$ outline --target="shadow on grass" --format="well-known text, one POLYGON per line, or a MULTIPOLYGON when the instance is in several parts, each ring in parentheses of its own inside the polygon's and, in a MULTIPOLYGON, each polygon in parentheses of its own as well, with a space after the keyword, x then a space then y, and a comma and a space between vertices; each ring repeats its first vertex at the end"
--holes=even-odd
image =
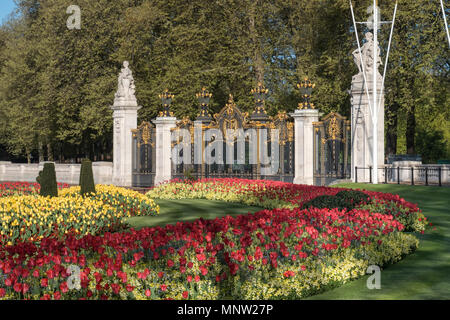
POLYGON ((242 204, 225 202, 219 201, 183 199, 184 200, 155 200, 161 209, 160 214, 154 217, 133 217, 128 219, 127 221, 132 228, 139 229, 145 227, 164 226, 170 224, 175 224, 178 222, 190 222, 202 218, 206 220, 211 220, 229 215, 234 216, 257 212, 265 209, 262 208, 247 206, 242 204))

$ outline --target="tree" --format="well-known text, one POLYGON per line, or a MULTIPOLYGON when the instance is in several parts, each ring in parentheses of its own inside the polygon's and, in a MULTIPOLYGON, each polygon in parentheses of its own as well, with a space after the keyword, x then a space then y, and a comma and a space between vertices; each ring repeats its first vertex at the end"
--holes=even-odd
MULTIPOLYGON (((272 116, 281 111, 293 112, 300 100, 295 84, 306 76, 317 84, 311 100, 323 112, 337 111, 349 117, 351 78, 357 71, 350 53, 356 48, 348 0, 280 0, 274 1, 256 0, 117 0, 77 0, 82 16, 81 30, 69 30, 66 25, 67 2, 62 0, 17 0, 19 13, 0 28, 0 144, 6 146, 9 153, 16 155, 37 156, 40 161, 90 158, 94 161, 110 157, 112 146, 112 112, 109 107, 112 103, 117 84, 117 75, 124 60, 128 60, 136 81, 136 96, 141 105, 140 118, 147 121, 156 117, 161 109, 159 96, 166 88, 176 95, 171 109, 177 118, 196 118, 199 105, 194 95, 205 86, 213 95, 209 111, 216 114, 226 103, 231 92, 242 111, 253 112, 254 103, 250 90, 262 81, 270 91, 265 107, 272 116)), ((447 145, 450 140, 448 84, 450 67, 442 21, 436 1, 400 0, 386 83, 386 148, 389 153, 405 152, 414 153, 417 131, 423 127, 443 128, 447 145)), ((367 20, 367 7, 372 4, 371 0, 355 2, 355 13, 358 20, 367 20)), ((380 3, 383 21, 391 17, 394 3, 389 0, 380 3)), ((388 27, 384 27, 380 40, 384 61, 389 33, 388 27)), ((361 39, 365 29, 360 28, 361 39)))
POLYGON ((423 163, 435 163, 439 160, 444 158, 447 154, 448 150, 445 142, 443 132, 439 130, 425 129, 419 129, 416 134, 415 138, 417 151, 422 157, 423 163))
MULTIPOLYGON (((436 1, 427 0, 418 2, 407 0, 400 0, 393 39, 388 73, 386 81, 387 94, 386 101, 388 115, 387 140, 389 144, 387 149, 391 152, 396 152, 397 129, 399 118, 403 118, 406 123, 405 129, 406 151, 410 155, 416 153, 416 141, 417 123, 423 121, 430 123, 435 120, 429 115, 441 111, 448 103, 448 85, 446 90, 445 85, 448 81, 449 59, 446 53, 448 49, 442 24, 442 18, 439 14, 439 7, 436 1), (426 107, 428 111, 418 119, 418 110, 426 107)), ((392 13, 394 2, 388 2, 383 5, 383 13, 385 17, 392 13)), ((386 36, 383 43, 387 44, 386 36)))

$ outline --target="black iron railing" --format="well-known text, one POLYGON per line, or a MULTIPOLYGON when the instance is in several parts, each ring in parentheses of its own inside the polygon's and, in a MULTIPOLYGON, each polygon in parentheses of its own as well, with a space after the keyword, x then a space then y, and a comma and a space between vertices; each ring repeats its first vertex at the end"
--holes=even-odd
MULTIPOLYGON (((450 186, 450 167, 434 166, 401 167, 389 166, 378 168, 378 177, 380 183, 389 184, 400 184, 421 185, 430 186, 428 185, 439 186, 450 186)), ((355 183, 364 182, 373 183, 373 168, 355 167, 354 176, 355 183)))

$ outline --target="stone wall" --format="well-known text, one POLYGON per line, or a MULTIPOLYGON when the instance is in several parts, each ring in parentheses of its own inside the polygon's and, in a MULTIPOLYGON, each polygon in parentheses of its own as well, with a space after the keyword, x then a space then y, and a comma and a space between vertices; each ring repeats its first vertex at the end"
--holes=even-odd
MULTIPOLYGON (((44 163, 36 164, 13 164, 10 162, 0 162, 0 182, 4 182, 8 181, 13 182, 36 182, 36 178, 43 167, 44 163)), ((79 164, 55 164, 57 181, 63 183, 77 185, 79 184, 79 180, 81 165, 79 164)), ((109 162, 94 162, 93 165, 94 180, 96 184, 112 184, 113 182, 112 178, 113 174, 113 163, 109 162)))

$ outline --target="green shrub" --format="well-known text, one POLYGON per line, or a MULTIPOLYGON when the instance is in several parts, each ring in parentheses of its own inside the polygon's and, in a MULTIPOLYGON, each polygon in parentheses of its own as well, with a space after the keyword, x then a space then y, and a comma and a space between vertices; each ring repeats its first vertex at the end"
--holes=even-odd
POLYGON ((330 195, 321 195, 303 204, 302 209, 306 209, 312 207, 321 209, 325 208, 332 209, 337 208, 340 210, 346 209, 351 210, 360 205, 361 204, 366 203, 370 201, 370 197, 366 194, 360 191, 350 190, 341 191, 334 196, 330 195))
POLYGON ((82 161, 82 162, 80 174, 80 182, 79 182, 81 189, 81 194, 84 195, 94 193, 96 193, 94 180, 92 166, 92 162, 86 159, 82 161))
POLYGON ((340 210, 344 210, 342 209, 347 208, 346 203, 342 198, 330 195, 321 195, 303 204, 302 209, 307 209, 311 207, 313 207, 321 209, 325 208, 332 209, 337 208, 340 210))
POLYGON ((184 173, 185 180, 189 182, 193 182, 197 180, 196 179, 193 175, 194 171, 193 169, 188 169, 190 170, 186 170, 184 173))
POLYGON ((40 195, 46 197, 50 196, 51 197, 58 197, 58 188, 56 178, 55 166, 54 163, 45 163, 43 170, 39 172, 39 176, 35 179, 40 185, 40 195))
POLYGON ((336 197, 342 199, 348 209, 352 209, 359 205, 363 203, 366 203, 370 201, 370 197, 366 194, 363 192, 355 190, 343 190, 336 194, 336 197))

